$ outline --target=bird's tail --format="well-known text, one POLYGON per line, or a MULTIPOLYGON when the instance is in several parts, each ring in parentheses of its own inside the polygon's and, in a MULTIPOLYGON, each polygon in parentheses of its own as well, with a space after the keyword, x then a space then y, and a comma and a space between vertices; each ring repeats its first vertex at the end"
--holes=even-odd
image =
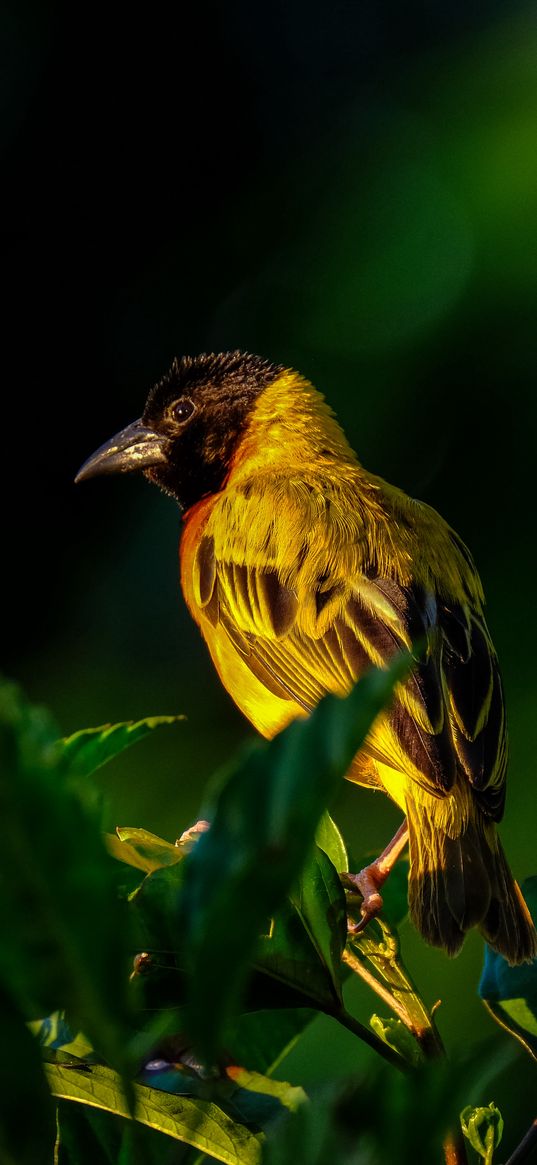
POLYGON ((468 821, 459 836, 453 837, 440 828, 433 809, 417 803, 409 797, 407 801, 410 852, 409 907, 412 921, 427 941, 446 950, 452 957, 460 950, 467 930, 476 925, 493 949, 503 955, 511 965, 531 960, 537 956, 537 936, 529 912, 518 885, 512 875, 494 825, 475 818, 468 821))

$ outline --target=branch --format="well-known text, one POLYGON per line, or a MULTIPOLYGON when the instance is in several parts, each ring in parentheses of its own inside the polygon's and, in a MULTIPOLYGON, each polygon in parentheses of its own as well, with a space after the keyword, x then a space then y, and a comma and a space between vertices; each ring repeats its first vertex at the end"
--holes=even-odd
POLYGON ((445 1056, 443 1045, 435 1024, 434 1017, 425 1006, 400 958, 397 934, 389 928, 382 918, 377 918, 381 933, 377 939, 371 930, 350 939, 343 954, 343 960, 388 1005, 417 1041, 425 1059, 433 1059, 445 1056), (364 964, 365 959, 371 964, 373 972, 364 964))
POLYGON ((344 951, 342 957, 343 962, 367 984, 394 1012, 401 1021, 412 1031, 410 1016, 405 1008, 386 987, 385 988, 370 970, 363 964, 358 956, 348 947, 344 951))
POLYGON ((410 1066, 404 1058, 381 1039, 372 1031, 363 1025, 343 1008, 341 1010, 325 1011, 325 1013, 335 1019, 350 1032, 358 1037, 375 1051, 391 1065, 397 1067, 399 1071, 407 1073, 411 1070, 410 1066))

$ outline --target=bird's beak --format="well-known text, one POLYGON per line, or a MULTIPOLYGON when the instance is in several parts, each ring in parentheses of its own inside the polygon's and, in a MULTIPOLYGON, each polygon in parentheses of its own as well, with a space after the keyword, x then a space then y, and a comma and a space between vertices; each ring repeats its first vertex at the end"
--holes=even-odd
POLYGON ((77 483, 102 474, 124 473, 148 468, 166 462, 169 445, 168 439, 149 428, 139 419, 122 430, 99 448, 84 462, 75 479, 77 483))

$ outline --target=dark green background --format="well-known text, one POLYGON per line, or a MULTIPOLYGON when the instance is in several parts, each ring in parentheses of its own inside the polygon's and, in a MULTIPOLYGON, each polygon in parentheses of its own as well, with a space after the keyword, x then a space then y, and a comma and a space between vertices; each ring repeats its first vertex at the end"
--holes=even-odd
MULTIPOLYGON (((138 16, 126 4, 100 10, 12 0, 3 9, 4 77, 0 135, 4 164, 4 268, 8 298, 4 347, 3 467, 5 562, 4 666, 57 714, 63 730, 148 713, 183 711, 188 723, 143 745, 102 776, 110 823, 142 825, 172 838, 196 818, 206 778, 250 731, 221 688, 177 591, 178 514, 173 504, 136 478, 100 481, 74 489, 73 473, 96 445, 140 413, 148 389, 177 354, 242 346, 297 367, 328 395, 365 465, 437 507, 471 546, 487 592, 489 621, 503 667, 513 750, 503 838, 518 877, 537 872, 534 469, 537 276, 537 30, 534 5, 503 3, 290 2, 255 6, 243 0, 171 16, 157 3, 138 16)), ((474 934, 456 963, 424 947, 407 926, 404 950, 427 999, 444 998, 439 1022, 449 1045, 492 1029, 474 994, 482 948, 474 934)), ((335 813, 354 852, 382 847, 399 816, 385 798, 343 787, 335 813)), ((281 1070, 305 1082, 353 1068, 354 1042, 331 1029, 328 1041, 319 1024, 281 1070)), ((357 991, 357 1006, 367 1016, 372 1003, 357 991)))

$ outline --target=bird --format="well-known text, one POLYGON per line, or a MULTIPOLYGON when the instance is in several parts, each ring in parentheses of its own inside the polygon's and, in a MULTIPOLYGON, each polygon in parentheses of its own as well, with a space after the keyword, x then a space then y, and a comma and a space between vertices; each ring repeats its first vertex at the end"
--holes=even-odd
POLYGON ((308 716, 325 694, 346 695, 370 667, 387 668, 398 652, 414 652, 412 671, 396 688, 392 704, 379 715, 345 776, 353 783, 386 792, 404 814, 401 827, 378 859, 355 876, 363 901, 358 930, 382 909, 382 886, 400 852, 409 844, 409 916, 426 941, 456 956, 468 930, 476 926, 490 946, 515 965, 537 956, 536 934, 526 903, 508 865, 496 828, 504 810, 507 761, 507 732, 502 684, 497 658, 483 614, 483 590, 474 562, 463 541, 434 509, 364 469, 325 398, 300 372, 256 355, 235 351, 175 358, 166 374, 150 390, 142 416, 100 447, 81 467, 76 482, 100 475, 138 471, 176 501, 181 509, 180 576, 184 599, 207 645, 220 680, 244 715, 263 737, 272 738, 296 718, 308 716))

